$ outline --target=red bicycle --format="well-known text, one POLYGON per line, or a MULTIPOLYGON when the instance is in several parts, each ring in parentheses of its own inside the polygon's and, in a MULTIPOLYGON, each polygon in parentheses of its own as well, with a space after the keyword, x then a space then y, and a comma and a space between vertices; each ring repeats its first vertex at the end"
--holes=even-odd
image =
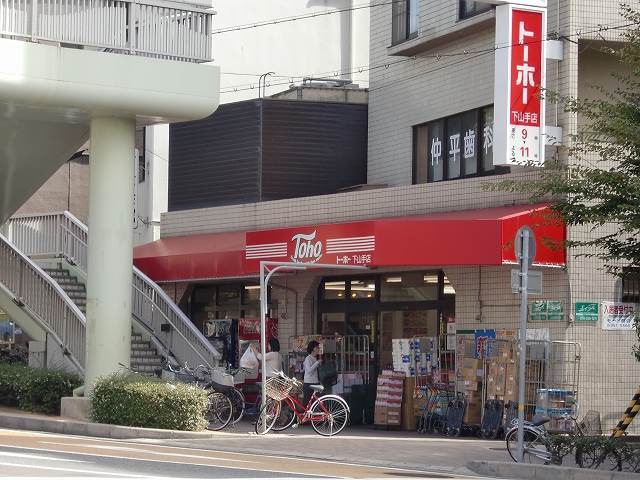
POLYGON ((296 392, 303 386, 297 379, 288 377, 283 372, 276 372, 275 376, 267 380, 266 389, 267 400, 261 411, 255 426, 256 433, 263 435, 272 430, 281 431, 291 427, 297 419, 297 425, 309 422, 317 433, 324 436, 332 436, 341 432, 346 426, 349 419, 350 409, 345 400, 336 395, 319 395, 325 388, 320 385, 312 385, 313 393, 306 407, 298 401, 296 392))

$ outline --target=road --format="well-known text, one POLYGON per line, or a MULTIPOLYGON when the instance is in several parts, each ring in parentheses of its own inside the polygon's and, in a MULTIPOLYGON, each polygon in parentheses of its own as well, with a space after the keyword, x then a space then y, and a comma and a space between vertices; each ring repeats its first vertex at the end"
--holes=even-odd
POLYGON ((317 459, 304 459, 266 453, 262 454, 251 454, 217 450, 208 445, 204 447, 154 444, 147 441, 123 441, 12 430, 0 430, 0 477, 7 478, 201 478, 215 479, 238 478, 265 479, 327 478, 374 478, 469 479, 473 477, 463 475, 432 472, 427 469, 405 469, 317 459))

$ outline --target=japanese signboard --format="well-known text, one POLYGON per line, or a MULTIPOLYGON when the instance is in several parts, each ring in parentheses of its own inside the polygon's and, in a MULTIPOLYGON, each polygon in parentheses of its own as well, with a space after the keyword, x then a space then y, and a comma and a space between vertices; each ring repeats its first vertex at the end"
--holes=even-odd
POLYGON ((544 101, 540 96, 545 83, 546 8, 520 7, 509 4, 496 7, 496 37, 493 146, 495 165, 541 165, 544 161, 544 122, 545 108, 544 101))
POLYGON ((635 327, 635 320, 638 309, 638 304, 617 302, 602 302, 602 330, 633 330, 635 327))
POLYGON ((367 266, 372 264, 375 255, 376 241, 373 224, 368 222, 360 222, 351 224, 325 225, 274 230, 259 232, 247 232, 246 240, 245 263, 257 265, 262 260, 285 262, 367 266))
POLYGON ((599 306, 597 302, 575 302, 575 321, 579 323, 596 323, 599 318, 599 306))
POLYGON ((534 301, 530 303, 530 321, 555 321, 564 319, 564 310, 562 301, 540 300, 542 301, 534 301))

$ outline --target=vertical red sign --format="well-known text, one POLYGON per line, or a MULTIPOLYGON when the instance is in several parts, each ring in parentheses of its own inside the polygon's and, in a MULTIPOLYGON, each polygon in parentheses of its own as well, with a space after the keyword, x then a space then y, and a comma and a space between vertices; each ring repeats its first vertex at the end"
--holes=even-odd
POLYGON ((511 25, 511 59, 509 123, 513 125, 530 126, 540 126, 541 118, 541 110, 540 93, 543 65, 543 13, 538 11, 520 10, 514 8, 512 12, 511 25))

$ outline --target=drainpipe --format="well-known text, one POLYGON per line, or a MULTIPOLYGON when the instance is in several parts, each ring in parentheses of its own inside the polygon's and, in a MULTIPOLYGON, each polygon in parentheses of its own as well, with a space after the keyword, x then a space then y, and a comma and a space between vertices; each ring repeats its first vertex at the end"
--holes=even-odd
POLYGON ((294 332, 294 336, 298 336, 298 292, 294 289, 290 287, 272 283, 272 286, 282 289, 289 292, 293 293, 294 297, 294 305, 295 305, 294 309, 295 315, 294 332))

